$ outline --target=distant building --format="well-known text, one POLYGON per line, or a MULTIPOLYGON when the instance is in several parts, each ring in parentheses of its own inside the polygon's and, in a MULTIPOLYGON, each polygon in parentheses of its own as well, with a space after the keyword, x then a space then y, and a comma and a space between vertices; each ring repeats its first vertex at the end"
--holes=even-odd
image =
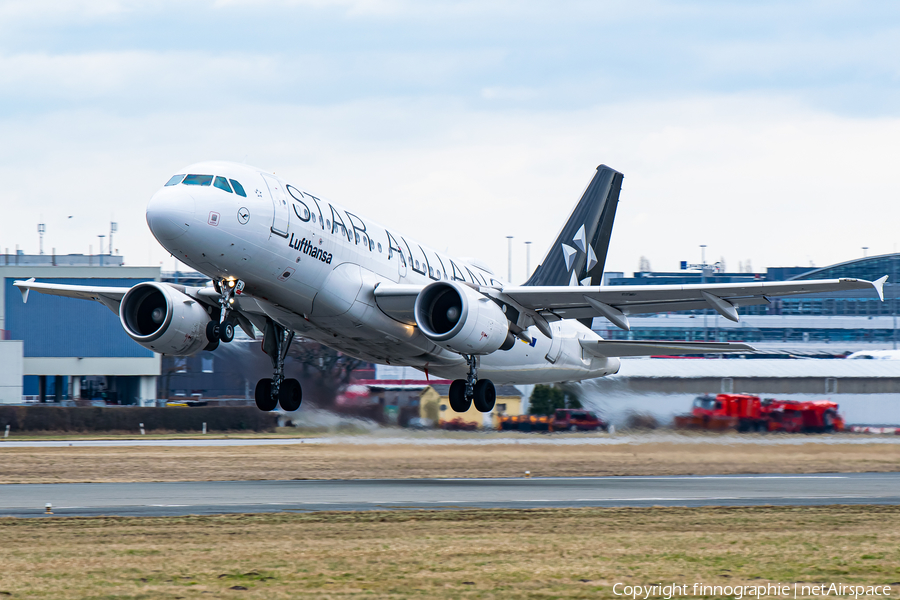
POLYGON ((497 429, 499 415, 517 416, 522 414, 522 393, 513 385, 502 385, 496 386, 496 401, 494 409, 491 413, 481 413, 472 405, 466 413, 457 413, 452 411, 449 405, 449 383, 429 385, 421 394, 421 417, 433 419, 436 425, 441 426, 450 421, 457 420, 471 424, 479 428, 486 426, 497 429), (489 421, 485 421, 486 415, 489 421))
POLYGON ((125 404, 155 402, 157 379, 160 373, 160 357, 131 340, 124 331, 117 315, 100 303, 32 293, 24 305, 20 290, 13 285, 14 281, 34 277, 40 281, 78 285, 101 285, 129 287, 143 281, 159 280, 159 267, 125 267, 122 256, 100 255, 39 255, 5 254, 0 260, 0 403, 82 400, 100 398, 125 404))

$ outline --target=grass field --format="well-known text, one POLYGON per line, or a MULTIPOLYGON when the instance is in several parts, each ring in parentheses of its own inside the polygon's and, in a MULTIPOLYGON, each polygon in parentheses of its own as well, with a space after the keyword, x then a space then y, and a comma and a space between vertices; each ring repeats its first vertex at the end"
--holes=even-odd
POLYGON ((0 597, 57 599, 296 598, 614 598, 612 584, 701 583, 709 585, 752 585, 801 582, 892 585, 892 597, 900 593, 900 506, 789 508, 680 508, 433 511, 242 515, 166 518, 86 518, 0 519, 0 597))
POLYGON ((376 478, 487 477, 515 477, 529 471, 535 476, 573 476, 840 472, 883 472, 900 470, 900 444, 857 444, 741 445, 690 443, 646 443, 609 446, 597 445, 567 445, 563 446, 490 444, 482 445, 438 446, 403 444, 382 445, 328 444, 228 447, 104 447, 0 448, 0 483, 226 480, 376 478))

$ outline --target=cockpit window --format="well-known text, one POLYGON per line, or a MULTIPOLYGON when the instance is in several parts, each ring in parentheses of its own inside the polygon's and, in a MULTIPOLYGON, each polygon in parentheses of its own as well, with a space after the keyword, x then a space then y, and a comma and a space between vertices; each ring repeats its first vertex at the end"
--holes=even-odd
POLYGON ((227 192, 232 193, 232 190, 228 182, 225 178, 220 176, 216 176, 214 182, 214 186, 227 192))
POLYGON ((182 174, 178 174, 171 177, 165 185, 166 186, 172 186, 176 185, 182 181, 186 175, 182 174))
POLYGON ((234 189, 234 192, 243 197, 247 196, 242 185, 237 181, 231 178, 230 182, 234 189))
POLYGON ((210 175, 188 174, 182 182, 185 185, 206 186, 210 186, 214 177, 210 175))

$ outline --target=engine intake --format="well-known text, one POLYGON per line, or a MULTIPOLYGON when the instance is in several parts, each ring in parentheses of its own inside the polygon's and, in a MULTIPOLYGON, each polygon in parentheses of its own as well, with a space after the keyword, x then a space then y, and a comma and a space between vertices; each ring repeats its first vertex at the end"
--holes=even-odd
POLYGON ((126 293, 120 304, 119 314, 122 325, 128 335, 139 344, 158 353, 180 356, 192 355, 202 350, 208 343, 205 331, 207 323, 211 320, 210 316, 198 301, 165 284, 154 282, 138 283, 126 293))
POLYGON ((425 287, 417 296, 414 311, 415 321, 421 332, 428 338, 444 348, 463 354, 489 354, 499 349, 508 350, 515 342, 515 337, 509 332, 509 322, 500 307, 490 298, 468 286, 455 282, 435 282, 425 287))

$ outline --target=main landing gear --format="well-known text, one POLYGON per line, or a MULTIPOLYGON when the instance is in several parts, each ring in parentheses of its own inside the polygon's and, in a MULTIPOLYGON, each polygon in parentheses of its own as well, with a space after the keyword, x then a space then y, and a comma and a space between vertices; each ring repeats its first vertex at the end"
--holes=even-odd
POLYGON ((267 411, 274 410, 279 404, 284 411, 291 412, 299 409, 302 401, 302 391, 300 383, 295 379, 284 379, 284 361, 295 334, 267 318, 266 331, 263 340, 262 349, 271 359, 274 373, 273 378, 260 379, 255 390, 255 398, 257 406, 260 410, 267 411))
POLYGON ((496 392, 493 383, 488 379, 478 379, 476 359, 475 355, 465 355, 466 360, 469 367, 469 371, 466 380, 458 379, 453 381, 450 386, 449 393, 449 399, 450 407, 456 412, 460 413, 467 412, 473 403, 479 412, 490 412, 494 407, 496 399, 496 392))

